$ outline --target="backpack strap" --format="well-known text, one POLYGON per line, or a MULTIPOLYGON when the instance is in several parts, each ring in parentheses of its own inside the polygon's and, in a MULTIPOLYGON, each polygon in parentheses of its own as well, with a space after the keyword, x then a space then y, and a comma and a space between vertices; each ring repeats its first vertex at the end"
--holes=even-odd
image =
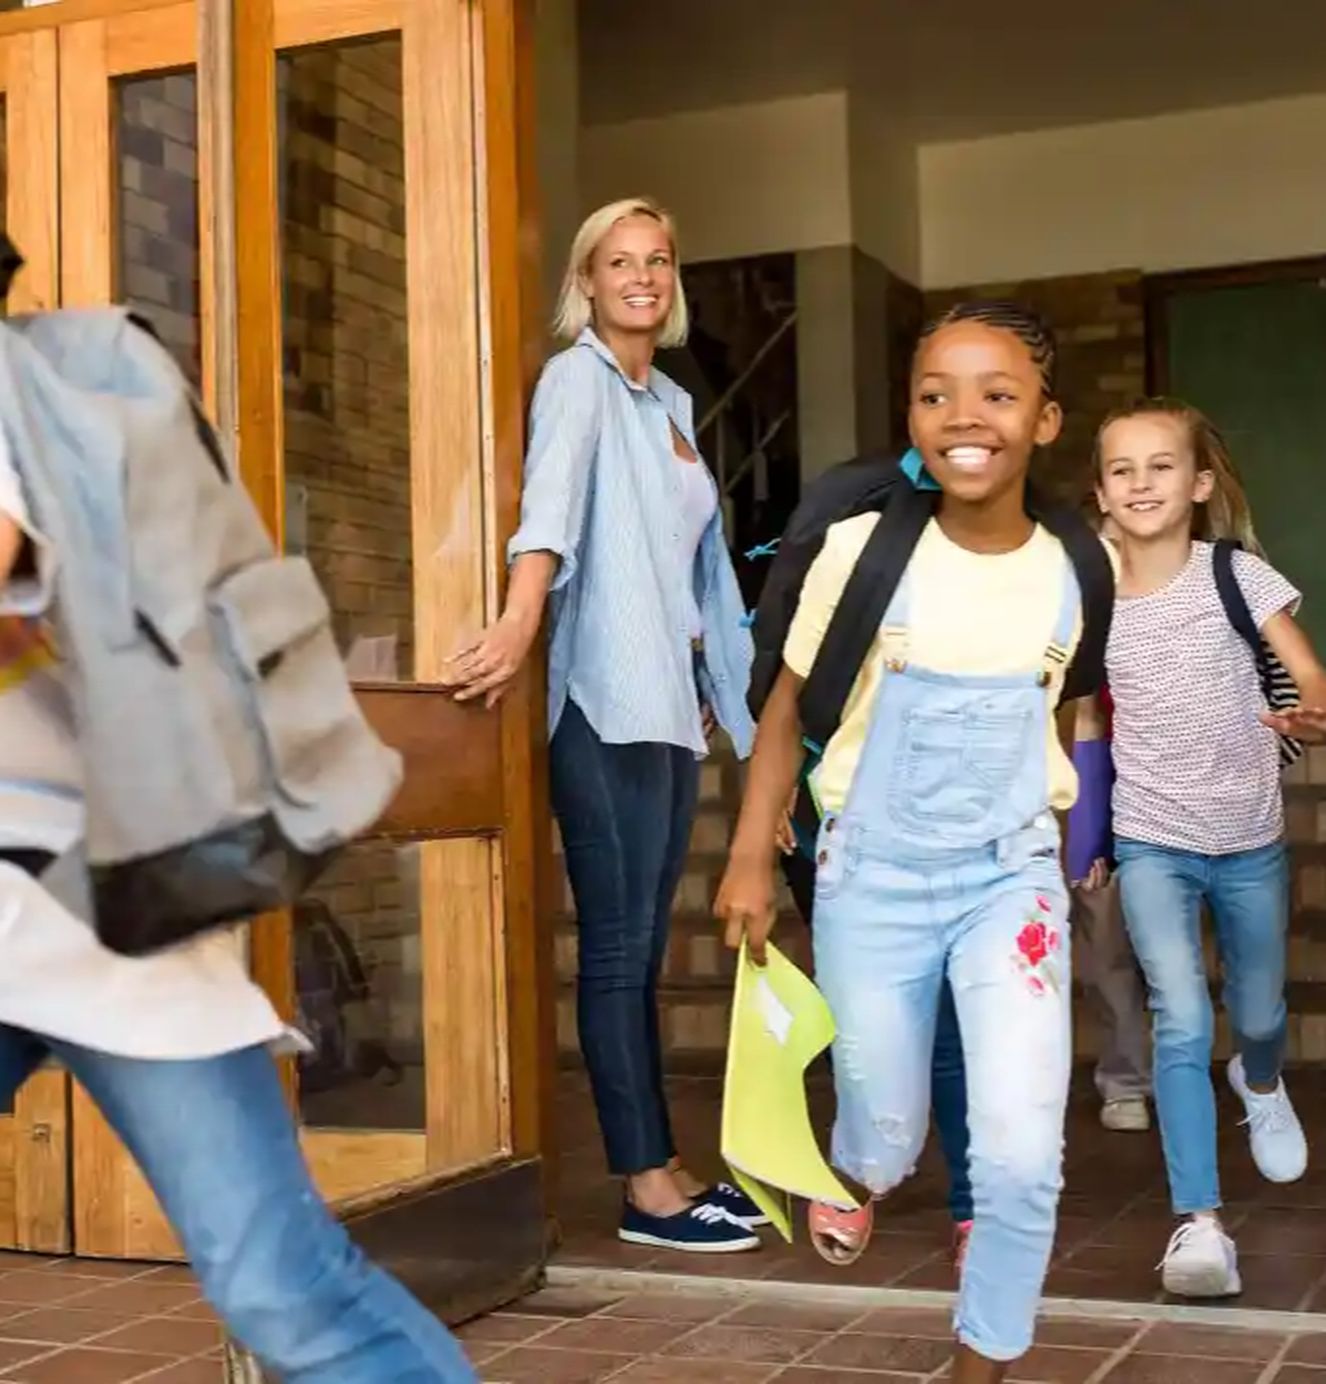
POLYGON ((1028 510, 1061 544, 1071 564, 1081 598, 1082 634, 1066 675, 1060 703, 1096 693, 1105 683, 1105 656, 1115 601, 1115 575, 1102 540, 1077 510, 1061 505, 1044 505, 1029 492, 1028 510))
POLYGON ((902 487, 883 510, 846 583, 799 698, 800 718, 807 742, 821 750, 839 725, 844 705, 875 638, 914 549, 935 508, 936 493, 902 487))
POLYGON ((1213 542, 1213 573, 1217 592, 1229 623, 1250 648, 1257 663, 1259 674, 1263 672, 1264 652, 1263 643, 1233 568, 1233 553, 1242 549, 1240 543, 1224 537, 1213 542))

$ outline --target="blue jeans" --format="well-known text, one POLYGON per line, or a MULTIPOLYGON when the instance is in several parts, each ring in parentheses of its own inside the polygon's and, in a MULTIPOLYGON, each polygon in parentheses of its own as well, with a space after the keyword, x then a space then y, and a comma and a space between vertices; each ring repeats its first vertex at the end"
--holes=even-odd
POLYGON ((578 706, 569 700, 550 745, 551 793, 577 913, 579 938, 578 1029, 610 1171, 625 1176, 665 1166, 675 1153, 664 1089, 657 988, 668 939, 672 904, 685 864, 698 794, 699 765, 690 749, 657 743, 609 744, 601 741, 578 706))
POLYGON ((1130 938, 1146 978, 1153 1012, 1154 1086, 1173 1207, 1179 1215, 1216 1208, 1221 1203, 1216 1154, 1216 1105, 1211 1073, 1214 1019, 1202 948, 1201 903, 1209 904, 1224 971, 1224 1000, 1249 1082, 1255 1085, 1273 1083, 1280 1074, 1286 1032, 1285 977, 1289 879, 1286 849, 1280 842, 1256 850, 1213 856, 1123 840, 1117 843, 1121 897, 1130 938))
POLYGON ((309 1177, 272 1059, 264 1048, 252 1048, 206 1060, 150 1061, 113 1056, 0 1026, 0 1096, 8 1098, 50 1050, 86 1088, 142 1168, 192 1262, 206 1296, 236 1339, 288 1384, 470 1384, 478 1378, 451 1333, 395 1280, 369 1262, 328 1211, 309 1177))

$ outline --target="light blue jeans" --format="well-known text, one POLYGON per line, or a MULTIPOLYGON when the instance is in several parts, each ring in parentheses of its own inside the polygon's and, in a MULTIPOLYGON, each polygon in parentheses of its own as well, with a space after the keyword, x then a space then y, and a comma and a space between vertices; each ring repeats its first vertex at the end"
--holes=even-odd
POLYGON ((957 1314, 958 1338, 989 1360, 1013 1360, 1028 1350, 1054 1235, 1060 1189, 1065 1107, 1071 1066, 1068 900, 1052 823, 974 850, 935 853, 910 863, 876 854, 868 833, 825 832, 817 881, 814 936, 816 978, 835 1019, 834 1070, 838 1107, 832 1150, 834 1164, 876 1193, 888 1192, 912 1172, 928 1132, 935 1026, 947 964, 965 1054, 974 1225, 964 1265, 957 1314))
POLYGON ((1120 839, 1116 845, 1119 885, 1129 935, 1147 981, 1153 1014, 1154 1088, 1173 1207, 1178 1215, 1216 1208, 1221 1204, 1217 1162, 1216 1100, 1211 1076, 1214 1018, 1202 947, 1201 903, 1209 904, 1224 971, 1224 1000, 1249 1082, 1259 1085, 1275 1081, 1281 1070, 1286 1031, 1285 981, 1289 878, 1286 850, 1282 842, 1249 851, 1212 856, 1120 839))
POLYGON ((369 1262, 326 1208, 308 1174, 271 1057, 262 1047, 205 1060, 148 1061, 112 1056, 0 1026, 0 1098, 7 1100, 50 1049, 85 1087, 144 1170, 198 1275, 206 1296, 233 1334, 281 1379, 296 1384, 472 1384, 478 1378, 451 1333, 395 1280, 369 1262))

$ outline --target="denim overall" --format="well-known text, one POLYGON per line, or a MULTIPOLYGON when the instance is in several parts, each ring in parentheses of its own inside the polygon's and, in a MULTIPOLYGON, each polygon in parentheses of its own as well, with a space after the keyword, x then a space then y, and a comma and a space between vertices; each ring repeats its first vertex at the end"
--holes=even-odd
POLYGON ((1076 580, 1065 557, 1060 608, 1039 668, 1008 676, 949 676, 907 662, 910 573, 905 574, 882 622, 888 664, 843 813, 822 823, 817 858, 814 941, 817 982, 831 1006, 837 1028, 834 1056, 837 1113, 832 1152, 836 1165, 877 1194, 887 1192, 912 1172, 928 1130, 931 1061, 942 978, 947 964, 965 1046, 975 1217, 956 1311, 960 1340, 988 1359, 1010 1360, 1027 1351, 1054 1236, 1071 1053, 1068 895, 1060 864, 1058 824, 1048 806, 1046 750, 1051 691, 1065 662, 1081 604, 1076 580))

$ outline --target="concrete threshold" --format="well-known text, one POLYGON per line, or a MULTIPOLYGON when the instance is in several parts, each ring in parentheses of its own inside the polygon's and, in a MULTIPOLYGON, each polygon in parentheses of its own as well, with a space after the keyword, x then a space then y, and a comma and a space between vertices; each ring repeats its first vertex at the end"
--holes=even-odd
MULTIPOLYGON (((952 1309, 957 1298, 954 1292, 797 1282, 788 1280, 756 1280, 553 1263, 547 1268, 547 1286, 580 1288, 610 1294, 671 1293, 731 1298, 736 1301, 819 1303, 857 1308, 864 1312, 880 1308, 907 1309, 952 1309)), ((1042 1300, 1041 1318, 1179 1323, 1282 1333, 1326 1332, 1326 1313, 1255 1309, 1232 1306, 1135 1302, 1054 1297, 1042 1300)))

